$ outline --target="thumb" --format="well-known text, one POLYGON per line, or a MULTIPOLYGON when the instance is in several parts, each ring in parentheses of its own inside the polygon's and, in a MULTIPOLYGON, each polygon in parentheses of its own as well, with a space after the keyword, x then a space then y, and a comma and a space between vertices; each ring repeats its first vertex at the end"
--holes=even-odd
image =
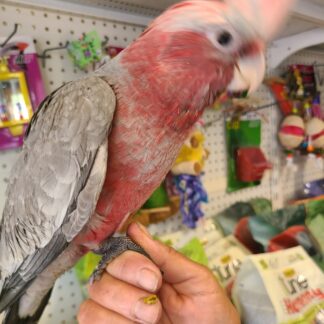
MULTIPOLYGON (((130 237, 134 241, 144 249, 151 259, 160 269, 163 273, 164 280, 171 284, 177 284, 187 282, 194 282, 199 279, 210 277, 210 272, 207 268, 196 263, 190 260, 170 247, 158 241, 153 239, 144 226, 138 223, 132 223, 129 227, 127 232, 130 237)), ((194 290, 195 284, 190 287, 194 290)), ((194 293, 192 290, 190 293, 194 293)))

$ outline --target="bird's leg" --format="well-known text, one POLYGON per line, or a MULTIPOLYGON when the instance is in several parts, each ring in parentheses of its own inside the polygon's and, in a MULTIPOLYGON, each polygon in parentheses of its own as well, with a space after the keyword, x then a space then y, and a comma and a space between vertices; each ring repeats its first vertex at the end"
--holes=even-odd
POLYGON ((137 252, 149 258, 149 255, 144 251, 142 247, 133 242, 128 236, 122 236, 120 237, 110 237, 101 243, 98 249, 93 250, 93 252, 99 255, 102 255, 102 259, 101 259, 93 273, 90 278, 90 282, 91 284, 95 281, 100 279, 104 270, 107 266, 107 264, 120 255, 124 252, 129 250, 137 252))

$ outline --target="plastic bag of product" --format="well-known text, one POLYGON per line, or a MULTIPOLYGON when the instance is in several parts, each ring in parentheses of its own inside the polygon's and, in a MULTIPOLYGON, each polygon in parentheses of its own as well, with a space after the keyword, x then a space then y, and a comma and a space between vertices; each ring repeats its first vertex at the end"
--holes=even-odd
POLYGON ((232 292, 233 300, 241 315, 244 324, 323 324, 324 300, 324 275, 315 263, 308 255, 301 246, 277 252, 249 256, 242 265, 237 277, 232 292))
POLYGON ((186 228, 186 229, 158 236, 156 238, 180 252, 188 257, 194 261, 208 266, 209 258, 209 252, 211 248, 215 245, 217 241, 223 238, 222 230, 210 219, 205 219, 200 222, 198 228, 193 229, 186 228))
POLYGON ((218 281, 224 288, 230 296, 231 291, 236 275, 239 271, 242 264, 246 257, 251 254, 232 234, 226 237, 221 239, 208 249, 209 268, 210 268, 216 277, 218 281))
POLYGON ((323 233, 324 225, 324 200, 320 200, 318 201, 314 201, 307 204, 306 207, 307 213, 306 224, 309 230, 316 242, 318 248, 321 254, 322 258, 324 257, 324 237, 323 233))

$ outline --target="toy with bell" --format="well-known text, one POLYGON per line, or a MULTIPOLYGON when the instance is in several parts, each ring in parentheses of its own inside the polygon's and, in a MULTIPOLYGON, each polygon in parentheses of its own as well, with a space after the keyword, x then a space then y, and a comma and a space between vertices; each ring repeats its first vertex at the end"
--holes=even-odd
POLYGON ((287 151, 287 165, 293 165, 293 150, 299 147, 303 141, 305 136, 305 129, 304 120, 300 116, 296 115, 292 115, 285 117, 280 127, 278 136, 281 144, 287 151))
POLYGON ((297 88, 296 91, 296 97, 303 97, 304 95, 304 91, 303 80, 301 74, 301 73, 298 67, 294 65, 293 68, 293 74, 295 78, 297 88))

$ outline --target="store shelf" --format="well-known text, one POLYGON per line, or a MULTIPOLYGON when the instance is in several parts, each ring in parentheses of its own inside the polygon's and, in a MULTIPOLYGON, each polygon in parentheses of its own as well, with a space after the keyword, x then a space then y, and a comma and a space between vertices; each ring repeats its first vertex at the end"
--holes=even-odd
POLYGON ((269 45, 268 66, 270 70, 274 70, 287 58, 303 49, 309 48, 316 51, 324 51, 324 0, 298 0, 296 3, 292 14, 285 27, 277 38, 269 45))
POLYGON ((317 23, 324 24, 324 1, 322 0, 298 0, 294 8, 294 16, 300 18, 304 20, 312 21, 313 23, 317 23))
POLYGON ((274 69, 280 65, 280 63, 293 54, 303 49, 311 47, 316 50, 324 50, 323 45, 318 44, 324 44, 324 28, 317 28, 308 31, 302 32, 298 34, 290 36, 274 41, 268 51, 269 52, 268 59, 268 65, 270 69, 274 69))

